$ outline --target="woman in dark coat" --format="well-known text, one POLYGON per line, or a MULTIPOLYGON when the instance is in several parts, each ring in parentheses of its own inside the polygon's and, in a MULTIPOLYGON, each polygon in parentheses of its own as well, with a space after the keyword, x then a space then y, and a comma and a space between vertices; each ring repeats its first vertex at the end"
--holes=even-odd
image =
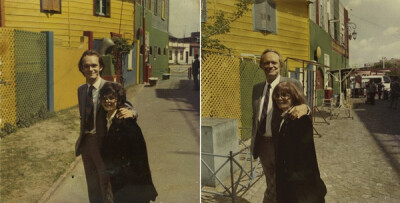
POLYGON ((293 84, 286 82, 280 82, 275 88, 272 96, 274 103, 274 111, 277 109, 283 118, 281 124, 278 135, 274 137, 276 154, 276 176, 277 198, 278 202, 285 203, 316 203, 325 202, 324 197, 327 191, 324 183, 320 177, 313 138, 313 128, 311 119, 307 114, 301 117, 293 120, 288 118, 287 112, 294 106, 306 103, 301 94, 293 84))
POLYGON ((124 119, 119 119, 115 117, 119 107, 126 102, 126 98, 125 91, 122 86, 116 83, 106 83, 100 91, 101 104, 107 115, 107 133, 102 142, 101 149, 101 154, 106 167, 107 172, 110 176, 110 182, 115 203, 124 202, 146 202, 155 201, 157 193, 152 181, 148 160, 146 146, 144 138, 140 128, 134 118, 124 119))

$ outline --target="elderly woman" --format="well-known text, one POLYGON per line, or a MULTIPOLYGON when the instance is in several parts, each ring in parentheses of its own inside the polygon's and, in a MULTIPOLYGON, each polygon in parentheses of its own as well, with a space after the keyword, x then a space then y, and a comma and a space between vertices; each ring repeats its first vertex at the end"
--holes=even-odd
POLYGON ((115 116, 119 108, 125 103, 126 99, 125 91, 120 84, 108 82, 104 85, 100 92, 101 104, 106 113, 107 125, 107 133, 104 138, 101 147, 101 154, 106 167, 107 172, 110 176, 110 181, 114 198, 114 202, 149 202, 156 199, 157 193, 152 181, 148 160, 145 141, 140 128, 137 124, 135 119, 131 118, 125 119, 119 119, 115 116))
POLYGON ((324 197, 327 191, 324 183, 320 177, 313 138, 313 128, 311 119, 307 114, 301 117, 293 120, 289 118, 287 112, 294 106, 306 103, 301 94, 295 86, 289 82, 281 82, 276 86, 272 95, 274 106, 274 113, 280 113, 282 117, 282 121, 280 127, 278 135, 274 136, 276 149, 276 176, 277 198, 278 202, 287 203, 301 203, 299 202, 315 203, 324 202, 324 197))

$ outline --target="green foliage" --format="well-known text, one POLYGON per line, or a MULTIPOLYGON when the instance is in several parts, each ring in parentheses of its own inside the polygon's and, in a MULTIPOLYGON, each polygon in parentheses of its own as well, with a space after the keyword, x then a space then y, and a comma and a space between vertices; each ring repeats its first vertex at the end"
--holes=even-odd
POLYGON ((9 123, 5 123, 3 128, 0 131, 0 136, 1 138, 6 136, 7 135, 17 131, 17 126, 14 125, 9 123))
POLYGON ((222 11, 217 11, 216 15, 211 17, 210 18, 213 23, 206 23, 201 26, 201 47, 208 49, 216 49, 222 51, 231 51, 231 49, 222 44, 220 40, 215 38, 215 36, 222 35, 230 32, 230 24, 243 16, 243 14, 250 10, 249 6, 252 2, 252 0, 236 0, 235 6, 235 10, 232 14, 222 11))
POLYGON ((400 76, 400 71, 399 73, 398 69, 391 69, 391 72, 387 75, 392 76, 400 76))
MULTIPOLYGON (((385 61, 385 69, 390 68, 396 67, 396 64, 390 61, 385 61)), ((382 61, 380 62, 374 63, 373 68, 376 69, 383 69, 383 65, 382 61)))
POLYGON ((28 127, 38 122, 39 121, 44 120, 52 117, 56 115, 54 113, 50 113, 45 106, 42 106, 37 113, 33 113, 28 117, 22 118, 17 120, 17 125, 19 128, 28 127))
POLYGON ((128 54, 133 48, 133 46, 132 45, 128 43, 127 39, 119 37, 112 37, 113 42, 115 43, 114 50, 115 52, 120 53, 124 55, 124 54, 128 54))
POLYGON ((14 125, 9 123, 5 123, 3 127, 0 131, 0 137, 2 138, 8 135, 17 131, 18 129, 19 128, 28 127, 42 120, 44 120, 55 116, 55 113, 49 113, 45 107, 42 107, 37 113, 30 115, 30 117, 25 118, 21 119, 17 119, 17 125, 14 125))

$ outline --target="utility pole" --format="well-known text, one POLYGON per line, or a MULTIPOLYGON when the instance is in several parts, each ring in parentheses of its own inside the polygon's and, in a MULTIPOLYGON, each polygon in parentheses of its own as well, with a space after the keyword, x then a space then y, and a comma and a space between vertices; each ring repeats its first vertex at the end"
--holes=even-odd
POLYGON ((383 67, 384 70, 385 68, 385 60, 387 60, 387 58, 386 57, 382 57, 383 67))
MULTIPOLYGON (((142 25, 143 29, 143 71, 147 71, 146 69, 147 65, 146 60, 146 37, 145 20, 145 10, 146 0, 143 0, 142 3, 142 8, 143 18, 142 16, 143 23, 143 27, 142 25)), ((145 81, 148 79, 144 78, 144 82, 145 81)))

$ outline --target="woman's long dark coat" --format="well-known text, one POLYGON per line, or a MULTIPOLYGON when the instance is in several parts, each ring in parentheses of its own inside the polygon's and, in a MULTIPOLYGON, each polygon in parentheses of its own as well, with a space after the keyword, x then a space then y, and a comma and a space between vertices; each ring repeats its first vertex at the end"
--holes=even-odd
POLYGON ((155 200, 157 193, 152 181, 148 160, 146 145, 143 135, 140 128, 137 124, 135 119, 120 119, 114 118, 110 127, 102 143, 101 152, 103 160, 106 165, 107 171, 110 175, 110 180, 114 197, 114 202, 148 202, 151 200, 155 200))
POLYGON ((324 197, 327 191, 325 185, 320 177, 313 138, 313 129, 311 120, 309 116, 305 115, 298 119, 292 120, 286 119, 281 128, 277 137, 275 137, 276 151, 276 172, 277 194, 278 202, 287 203, 297 203, 304 202, 311 203, 324 202, 324 197))

